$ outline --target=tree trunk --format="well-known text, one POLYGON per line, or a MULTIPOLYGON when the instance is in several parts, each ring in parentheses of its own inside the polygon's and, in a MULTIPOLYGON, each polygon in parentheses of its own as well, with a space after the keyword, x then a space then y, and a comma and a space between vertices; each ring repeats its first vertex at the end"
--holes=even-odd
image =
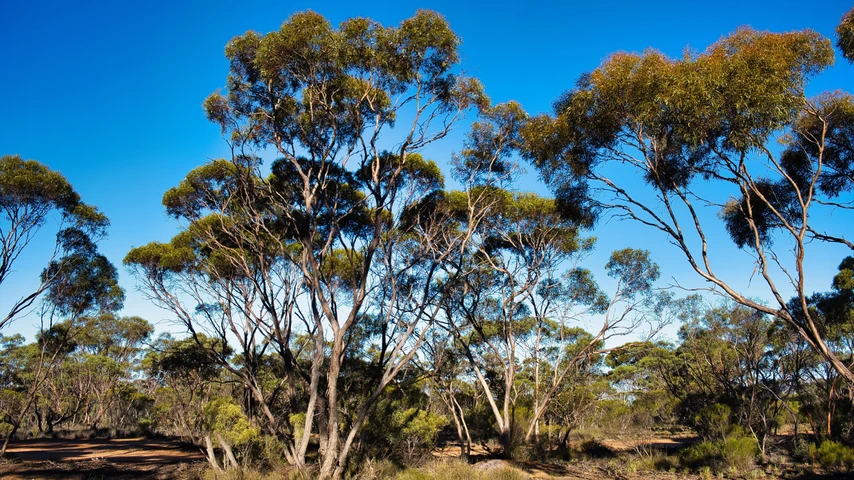
POLYGON ((329 370, 327 378, 327 400, 328 422, 326 435, 327 437, 327 449, 323 458, 321 468, 319 474, 319 478, 324 479, 332 477, 334 472, 340 470, 335 468, 339 458, 338 444, 339 440, 339 430, 337 392, 338 380, 341 364, 341 355, 343 351, 343 339, 338 331, 335 335, 329 361, 329 370))
POLYGON ((19 424, 13 424, 13 427, 10 433, 6 437, 3 442, 2 448, 0 450, 0 458, 5 458, 7 449, 9 443, 11 438, 15 435, 19 427, 19 424))
MULTIPOLYGON (((322 340, 316 347, 316 352, 313 359, 309 389, 309 401, 306 409, 306 413, 303 430, 301 438, 295 440, 294 464, 298 468, 303 468, 305 464, 305 457, 309 443, 311 433, 313 429, 313 422, 318 403, 318 391, 321 372, 320 372, 323 361, 323 357, 322 340)), ((325 451, 320 451, 320 458, 323 458, 325 451)), ((318 425, 322 427, 326 425, 318 425)))
POLYGON ((239 468, 239 464, 236 459, 234 455, 231 447, 219 433, 216 433, 216 436, 223 450, 228 461, 229 467, 239 468))
POLYGON ((217 461, 211 440, 209 435, 205 435, 204 439, 205 441, 207 457, 208 461, 214 469, 214 470, 218 472, 222 472, 222 469, 217 461))

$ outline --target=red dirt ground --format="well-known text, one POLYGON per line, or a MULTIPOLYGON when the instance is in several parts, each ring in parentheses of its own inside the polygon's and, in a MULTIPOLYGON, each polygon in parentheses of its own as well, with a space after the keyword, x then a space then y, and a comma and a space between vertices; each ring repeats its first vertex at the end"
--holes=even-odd
POLYGON ((126 439, 40 439, 16 441, 10 444, 7 453, 13 459, 0 464, 0 477, 7 479, 99 479, 161 479, 181 477, 183 471, 189 471, 191 464, 204 461, 201 452, 191 446, 166 439, 140 438, 126 439))

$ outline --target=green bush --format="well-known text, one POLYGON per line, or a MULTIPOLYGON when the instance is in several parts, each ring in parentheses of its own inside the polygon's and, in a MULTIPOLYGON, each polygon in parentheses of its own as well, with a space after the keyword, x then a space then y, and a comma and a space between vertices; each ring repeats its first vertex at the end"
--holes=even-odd
POLYGON ((815 447, 803 436, 798 437, 794 444, 792 448, 791 454, 794 459, 800 462, 808 462, 811 458, 811 451, 815 447))
POLYGON ((219 398, 208 402, 204 408, 205 426, 211 433, 219 433, 233 447, 239 447, 255 441, 260 436, 260 429, 252 424, 239 405, 232 398, 219 398))
POLYGON ((730 429, 730 424, 731 410, 728 406, 716 403, 702 409, 695 417, 695 425, 696 429, 704 439, 722 439, 726 436, 730 429))
POLYGON ((693 470, 698 471, 704 467, 709 467, 718 472, 725 470, 745 470, 752 467, 759 452, 758 446, 753 438, 746 436, 740 428, 732 428, 731 433, 722 440, 701 442, 681 451, 679 456, 682 465, 693 470))
POLYGON ((721 460, 721 452, 716 442, 711 442, 705 441, 683 449, 679 454, 679 458, 682 465, 693 470, 698 470, 703 467, 711 466, 721 460))
POLYGON ((810 455, 814 461, 827 470, 832 470, 836 469, 850 471, 854 468, 854 448, 849 447, 835 441, 828 440, 823 442, 817 449, 813 444, 810 448, 810 455))
POLYGON ((746 436, 738 435, 733 435, 720 442, 720 455, 725 466, 741 470, 747 469, 753 466, 756 458, 759 453, 759 449, 754 439, 746 436))

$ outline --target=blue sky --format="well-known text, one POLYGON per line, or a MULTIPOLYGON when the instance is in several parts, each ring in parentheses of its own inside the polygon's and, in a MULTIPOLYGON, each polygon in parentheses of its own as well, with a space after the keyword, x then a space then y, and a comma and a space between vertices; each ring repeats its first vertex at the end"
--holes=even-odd
MULTIPOLYGON (((172 237, 179 225, 167 217, 159 201, 164 191, 178 183, 191 168, 227 153, 217 127, 205 120, 200 103, 224 83, 228 68, 222 52, 229 39, 250 29, 265 33, 275 29, 294 12, 313 9, 336 23, 354 16, 368 16, 384 24, 396 24, 422 7, 442 12, 462 39, 462 69, 479 78, 494 101, 518 100, 530 114, 549 110, 552 101, 583 72, 593 69, 614 51, 641 51, 650 46, 676 58, 688 46, 698 51, 743 24, 774 32, 810 28, 830 37, 842 14, 851 7, 850 1, 775 2, 500 2, 260 2, 256 1, 134 2, 52 2, 4 0, 0 6, 0 152, 38 160, 64 174, 87 202, 99 206, 112 220, 110 236, 100 247, 117 266, 131 247, 172 237)), ((600 240, 600 248, 590 261, 593 272, 600 272, 610 250, 627 246, 650 248, 665 276, 700 285, 679 256, 649 230, 628 223, 606 222, 593 232, 600 240)), ((0 309, 34 283, 44 261, 36 243, 21 259, 9 283, 0 287, 0 309)), ((812 83, 811 93, 832 89, 854 90, 854 68, 838 57, 837 65, 812 83)), ((120 267, 128 299, 125 312, 158 321, 168 317, 136 294, 133 279, 120 267)), ((845 250, 829 249, 817 254, 813 267, 817 290, 825 289, 845 250)), ((453 136, 425 153, 443 164, 467 130, 462 124, 453 136)), ((733 250, 722 268, 737 278, 744 278, 745 258, 733 250)), ((31 333, 34 319, 22 319, 5 332, 31 333)), ((522 188, 546 192, 532 175, 522 188)))

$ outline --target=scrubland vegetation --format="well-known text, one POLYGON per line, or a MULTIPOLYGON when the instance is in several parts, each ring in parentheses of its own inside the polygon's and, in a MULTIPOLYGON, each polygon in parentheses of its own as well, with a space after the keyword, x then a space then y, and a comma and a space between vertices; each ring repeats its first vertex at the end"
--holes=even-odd
MULTIPOLYGON (((230 67, 225 87, 204 101, 206 116, 220 127, 233 157, 210 160, 162 196, 166 211, 181 227, 174 239, 134 247, 123 260, 143 293, 171 316, 177 333, 157 335, 147 319, 119 315, 124 298, 116 267, 97 250, 109 220, 81 198, 61 175, 35 161, 9 155, 0 159, 0 204, 3 210, 1 283, 14 277, 13 264, 37 235, 57 238, 37 290, 15 302, 0 328, 34 310, 42 321, 35 339, 10 334, 0 339, 0 429, 4 448, 27 437, 161 435, 183 439, 203 451, 208 465, 187 475, 215 479, 291 478, 520 479, 535 475, 593 477, 792 478, 808 474, 849 475, 854 467, 854 257, 843 255, 831 284, 810 280, 814 250, 851 251, 851 223, 821 221, 830 211, 849 220, 854 179, 854 97, 841 91, 807 97, 807 81, 834 62, 833 43, 813 32, 767 33, 744 27, 701 52, 672 60, 654 51, 614 54, 554 102, 554 113, 530 117, 518 103, 492 104, 478 81, 460 73, 457 37, 439 14, 423 11, 391 28, 358 17, 334 27, 316 12, 296 13, 276 32, 236 36, 225 48, 230 67), (627 247, 613 252, 604 265, 592 265, 597 220, 614 215, 661 235, 671 243, 661 253, 627 247), (753 279, 767 289, 767 298, 748 297, 715 273, 722 261, 706 233, 720 225, 754 266, 753 279), (428 156, 430 145, 442 141, 466 115, 476 120, 445 172, 428 156), (656 255, 680 255, 698 276, 696 285, 671 286, 655 261, 656 255), (520 189, 521 165, 532 166, 556 195, 552 199, 520 189), (625 185, 610 177, 616 168, 631 173, 625 185), (446 175, 460 188, 446 189, 446 175)), ((854 10, 842 18, 836 43, 845 59, 852 60, 854 10)))

